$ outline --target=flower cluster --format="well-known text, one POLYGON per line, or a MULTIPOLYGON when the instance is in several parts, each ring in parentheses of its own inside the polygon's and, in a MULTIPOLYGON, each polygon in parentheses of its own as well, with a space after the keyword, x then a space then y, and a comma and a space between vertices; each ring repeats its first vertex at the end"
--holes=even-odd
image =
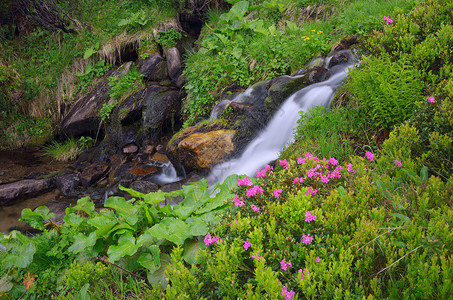
POLYGON ((434 96, 430 96, 428 99, 428 102, 431 103, 435 103, 435 97, 434 96))
POLYGON ((374 156, 372 152, 368 151, 365 153, 365 158, 370 159, 368 160, 372 161, 374 160, 374 156))
POLYGON ((287 290, 287 286, 283 286, 283 288, 281 290, 281 295, 285 297, 285 300, 291 300, 294 296, 295 292, 293 290, 289 291, 287 290))
POLYGON ((252 254, 252 258, 257 260, 258 262, 260 260, 261 256, 260 254, 254 253, 252 254))
POLYGON ((284 259, 280 262, 281 268, 285 271, 289 270, 288 269, 288 267, 292 267, 291 261, 288 261, 288 262, 284 259))
POLYGON ((248 177, 244 177, 243 179, 238 179, 238 186, 244 186, 242 185, 248 186, 252 186, 253 183, 252 182, 248 177))
POLYGON ((287 160, 285 159, 283 160, 279 160, 279 164, 281 167, 282 165, 285 170, 287 168, 289 164, 287 160))
POLYGON ((303 232, 302 236, 302 240, 303 244, 307 244, 307 245, 312 243, 313 237, 308 234, 309 235, 305 235, 303 232))
POLYGON ((310 272, 308 271, 304 268, 303 270, 301 269, 299 269, 301 279, 303 280, 306 275, 307 277, 310 272))
POLYGON ((389 18, 391 17, 385 16, 384 15, 383 20, 390 24, 394 22, 393 21, 392 19, 389 18))
POLYGON ((396 159, 395 158, 394 162, 397 167, 401 167, 402 166, 402 162, 396 159))
POLYGON ((251 242, 247 240, 245 241, 244 242, 243 248, 246 250, 249 250, 247 249, 251 246, 251 242))
POLYGON ((204 239, 205 246, 206 245, 208 245, 213 244, 217 246, 218 245, 217 241, 221 240, 219 236, 213 237, 210 235, 208 233, 204 239))
POLYGON ((233 197, 233 202, 236 207, 242 207, 244 204, 243 197, 240 198, 240 200, 236 194, 234 198, 233 197))
POLYGON ((265 165, 265 168, 261 170, 257 171, 256 176, 258 178, 265 178, 268 174, 269 172, 273 170, 273 167, 269 165, 265 165))
POLYGON ((312 188, 313 187, 308 187, 307 191, 306 192, 307 195, 315 195, 317 194, 317 190, 312 188))
POLYGON ((282 189, 275 189, 273 193, 273 194, 276 199, 280 198, 280 194, 282 193, 282 189))
POLYGON ((316 216, 314 213, 313 215, 309 212, 311 211, 307 211, 305 215, 305 221, 309 223, 312 221, 315 221, 316 220, 316 216))
POLYGON ((255 186, 251 188, 246 191, 246 196, 249 197, 256 196, 258 194, 263 192, 263 189, 257 185, 255 185, 255 186))

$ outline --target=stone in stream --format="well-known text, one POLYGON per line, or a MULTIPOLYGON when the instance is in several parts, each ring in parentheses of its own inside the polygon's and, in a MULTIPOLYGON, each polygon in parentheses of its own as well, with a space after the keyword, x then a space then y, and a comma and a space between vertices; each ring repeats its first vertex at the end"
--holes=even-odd
POLYGON ((167 64, 163 57, 158 53, 153 53, 150 57, 142 61, 139 61, 138 64, 139 72, 144 75, 145 81, 152 81, 159 82, 167 79, 168 73, 167 68, 167 64))
POLYGON ((56 188, 55 178, 48 178, 46 179, 29 179, 21 180, 16 182, 4 184, 0 185, 0 206, 4 206, 11 205, 17 200, 24 198, 38 195, 43 194, 56 188))
POLYGON ((56 186, 60 191, 63 196, 72 196, 76 189, 76 188, 80 186, 81 182, 81 175, 78 173, 70 173, 72 174, 67 174, 60 176, 56 179, 56 186))
POLYGON ((104 162, 96 162, 83 169, 81 176, 81 184, 85 187, 87 187, 95 183, 105 175, 108 169, 108 164, 104 162))

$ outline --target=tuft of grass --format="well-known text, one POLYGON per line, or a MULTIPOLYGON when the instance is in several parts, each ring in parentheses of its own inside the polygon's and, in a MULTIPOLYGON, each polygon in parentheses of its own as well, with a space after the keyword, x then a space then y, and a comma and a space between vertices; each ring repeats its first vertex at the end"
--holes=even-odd
POLYGON ((82 137, 77 141, 73 136, 63 143, 59 143, 55 141, 44 147, 43 148, 46 154, 51 157, 58 161, 69 161, 74 160, 82 153, 84 149, 90 146, 93 142, 92 138, 86 137, 82 137))

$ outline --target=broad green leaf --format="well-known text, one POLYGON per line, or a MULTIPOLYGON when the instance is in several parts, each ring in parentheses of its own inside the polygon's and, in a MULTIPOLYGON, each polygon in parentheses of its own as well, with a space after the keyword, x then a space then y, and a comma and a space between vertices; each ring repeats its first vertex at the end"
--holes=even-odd
POLYGON ((73 227, 77 227, 83 222, 84 218, 74 213, 72 213, 65 215, 65 217, 63 219, 64 223, 73 227))
POLYGON ((428 178, 428 168, 425 166, 423 166, 420 172, 421 183, 423 184, 427 182, 428 178))
POLYGON ((156 191, 158 192, 147 193, 149 194, 144 195, 144 202, 151 205, 154 205, 160 202, 165 201, 165 199, 168 194, 169 193, 165 193, 160 190, 156 191))
POLYGON ((136 198, 143 199, 145 196, 146 195, 142 193, 129 188, 124 187, 121 185, 119 185, 118 188, 123 191, 125 191, 131 195, 131 196, 136 198))
POLYGON ((399 241, 394 241, 393 244, 394 245, 400 248, 405 248, 406 246, 407 245, 403 242, 399 241))
POLYGON ((11 277, 7 274, 5 274, 0 280, 0 294, 5 293, 9 291, 13 288, 13 284, 11 281, 11 277))
POLYGON ((194 218, 190 224, 189 225, 189 233, 193 236, 203 236, 207 234, 209 229, 208 228, 207 224, 202 219, 198 218, 194 218))
POLYGON ((240 1, 233 5, 233 6, 227 14, 229 21, 232 21, 236 19, 243 19, 248 9, 249 5, 249 1, 240 1))
POLYGON ((22 210, 21 217, 18 221, 24 221, 28 223, 31 227, 39 230, 43 230, 45 229, 43 217, 39 214, 34 212, 29 208, 26 208, 22 210))
POLYGON ((83 57, 85 59, 91 58, 90 57, 94 54, 98 52, 92 48, 90 48, 86 50, 83 57))
POLYGON ((136 224, 138 220, 137 211, 137 207, 135 207, 131 204, 127 202, 126 201, 123 197, 110 197, 105 201, 104 206, 107 207, 114 208, 119 216, 122 216, 129 225, 134 225, 136 224))
POLYGON ((289 30, 294 31, 298 30, 298 28, 296 24, 293 22, 288 20, 287 19, 286 24, 289 30))
POLYGON ((151 235, 158 239, 165 239, 170 241, 178 245, 182 245, 185 239, 192 237, 189 230, 190 226, 181 220, 172 218, 166 218, 164 221, 151 227, 148 231, 151 235))
POLYGON ((135 254, 139 247, 135 242, 135 238, 129 233, 128 233, 121 236, 118 241, 118 245, 116 246, 110 246, 107 252, 110 261, 115 262, 122 258, 126 256, 130 256, 134 254, 135 254))
POLYGON ((97 216, 93 218, 88 220, 88 224, 97 228, 96 231, 97 236, 105 238, 109 236, 112 229, 117 223, 118 221, 115 219, 110 217, 104 216, 97 216))
POLYGON ((80 300, 89 300, 91 299, 88 292, 90 285, 89 283, 86 283, 81 289, 77 295, 77 299, 80 300))
POLYGON ((169 255, 165 253, 161 253, 160 257, 160 261, 161 265, 159 269, 154 272, 148 272, 147 277, 149 283, 154 287, 158 284, 160 284, 162 290, 165 290, 168 283, 168 277, 166 274, 166 269, 169 264, 170 264, 171 260, 169 255))
POLYGON ((33 260, 33 257, 37 249, 31 241, 26 243, 15 246, 13 251, 7 254, 3 258, 3 263, 7 268, 14 266, 18 268, 24 268, 28 267, 33 260))
POLYGON ((393 213, 392 216, 394 216, 401 220, 404 223, 411 220, 410 219, 410 218, 406 216, 399 213, 393 213))
POLYGON ((147 231, 145 232, 137 238, 136 244, 141 247, 143 245, 146 243, 153 243, 157 240, 156 239, 152 234, 147 231))
POLYGON ((95 206, 90 197, 86 197, 81 198, 77 201, 77 205, 73 207, 68 207, 66 210, 66 214, 69 214, 78 211, 82 211, 86 212, 90 217, 95 210, 95 206))
POLYGON ((132 234, 135 232, 135 229, 129 225, 125 223, 121 223, 123 224, 118 224, 113 227, 108 233, 108 235, 114 236, 116 235, 120 235, 125 233, 128 232, 132 234))
POLYGON ((184 247, 183 257, 186 262, 193 265, 193 264, 197 264, 198 262, 196 259, 199 249, 203 248, 207 247, 206 246, 203 241, 197 239, 193 240, 194 239, 189 239, 184 242, 184 247))
POLYGON ((341 197, 347 195, 348 193, 346 189, 342 186, 339 186, 337 189, 338 192, 341 197))
POLYGON ((68 251, 76 254, 81 252, 87 250, 95 245, 97 238, 96 232, 91 232, 89 236, 84 235, 86 234, 80 233, 76 236, 75 235, 75 240, 72 246, 68 248, 68 251))
POLYGON ((378 188, 382 194, 386 199, 391 200, 392 198, 385 185, 381 180, 377 179, 376 180, 376 184, 378 188))
POLYGON ((158 246, 157 245, 153 245, 148 249, 151 251, 151 255, 150 253, 144 253, 139 257, 138 261, 143 267, 147 269, 149 273, 153 273, 159 269, 161 265, 160 260, 160 250, 158 246))

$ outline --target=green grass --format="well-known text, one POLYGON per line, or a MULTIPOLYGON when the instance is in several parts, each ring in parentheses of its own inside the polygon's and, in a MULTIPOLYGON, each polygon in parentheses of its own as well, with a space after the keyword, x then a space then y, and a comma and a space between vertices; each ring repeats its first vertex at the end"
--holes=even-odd
POLYGON ((46 155, 50 156, 58 161, 70 161, 75 159, 82 153, 84 149, 91 145, 93 140, 88 137, 82 137, 78 140, 72 137, 62 143, 58 143, 57 141, 53 141, 48 145, 43 147, 44 151, 45 151, 46 155))

